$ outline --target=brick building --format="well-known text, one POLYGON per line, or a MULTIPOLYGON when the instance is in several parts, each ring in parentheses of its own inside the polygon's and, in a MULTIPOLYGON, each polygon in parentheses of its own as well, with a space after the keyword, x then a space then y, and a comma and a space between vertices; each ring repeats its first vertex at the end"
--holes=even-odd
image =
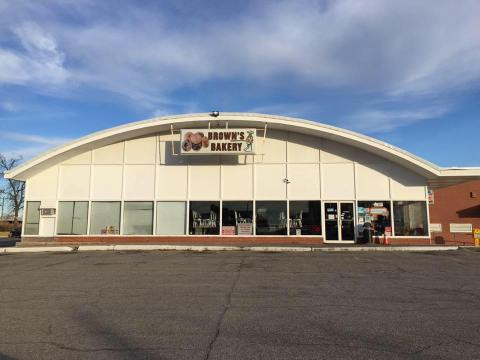
POLYGON ((480 180, 474 180, 439 188, 433 191, 433 197, 432 202, 429 206, 430 214, 431 234, 433 243, 450 245, 451 244, 468 245, 472 244, 473 239, 471 229, 480 228, 480 180))

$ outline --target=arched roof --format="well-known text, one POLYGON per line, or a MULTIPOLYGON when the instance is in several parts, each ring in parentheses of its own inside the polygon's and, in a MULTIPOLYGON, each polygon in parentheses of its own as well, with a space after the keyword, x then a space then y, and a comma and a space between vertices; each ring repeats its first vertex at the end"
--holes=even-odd
POLYGON ((413 171, 428 179, 430 184, 454 183, 471 179, 480 178, 480 168, 442 168, 434 164, 401 149, 379 140, 351 131, 312 121, 281 116, 251 113, 222 113, 217 117, 212 117, 207 113, 189 114, 159 117, 126 124, 91 134, 46 152, 22 164, 6 173, 4 177, 25 180, 34 174, 80 153, 117 142, 163 131, 177 130, 184 128, 206 127, 209 121, 214 127, 217 123, 224 127, 227 121, 229 127, 247 127, 262 128, 273 129, 301 133, 342 143, 376 154, 413 171))

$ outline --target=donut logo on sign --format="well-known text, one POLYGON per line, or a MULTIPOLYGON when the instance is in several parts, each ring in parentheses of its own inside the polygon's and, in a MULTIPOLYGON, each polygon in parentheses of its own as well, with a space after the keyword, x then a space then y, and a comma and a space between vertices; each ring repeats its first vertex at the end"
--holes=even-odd
POLYGON ((209 144, 209 141, 207 137, 205 137, 203 132, 197 132, 195 133, 191 132, 187 132, 184 137, 183 141, 182 142, 182 149, 187 152, 191 150, 195 151, 199 151, 202 147, 208 148, 209 144))

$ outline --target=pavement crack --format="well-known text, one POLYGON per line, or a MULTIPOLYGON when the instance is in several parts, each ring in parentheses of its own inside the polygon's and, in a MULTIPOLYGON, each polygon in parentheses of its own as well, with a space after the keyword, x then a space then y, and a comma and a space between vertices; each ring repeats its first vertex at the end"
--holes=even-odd
POLYGON ((231 304, 232 295, 235 289, 240 277, 241 271, 245 264, 245 260, 246 254, 242 258, 236 271, 236 274, 231 286, 227 295, 226 302, 224 306, 223 310, 217 322, 216 326, 216 330, 214 335, 207 348, 207 351, 204 360, 208 360, 212 351, 213 347, 219 336, 221 327, 226 314, 230 308, 231 304))
POLYGON ((39 341, 33 342, 27 341, 29 342, 0 342, 0 345, 12 345, 16 346, 21 345, 27 345, 31 344, 38 345, 46 345, 54 347, 58 349, 72 352, 83 353, 110 352, 128 352, 149 351, 168 350, 172 349, 177 350, 193 350, 193 348, 186 348, 164 347, 156 347, 158 346, 150 347, 139 346, 125 347, 96 347, 88 348, 82 347, 68 346, 62 343, 53 341, 39 341))

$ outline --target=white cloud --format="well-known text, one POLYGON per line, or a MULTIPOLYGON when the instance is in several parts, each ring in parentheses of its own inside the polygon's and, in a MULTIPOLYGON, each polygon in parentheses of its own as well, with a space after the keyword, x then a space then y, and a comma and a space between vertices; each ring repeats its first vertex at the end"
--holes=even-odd
POLYGON ((0 153, 8 158, 15 158, 20 157, 24 159, 28 159, 44 152, 51 148, 64 144, 72 140, 68 138, 51 137, 27 134, 15 132, 4 131, 0 132, 1 145, 0 153))
MULTIPOLYGON (((255 93, 257 87, 295 89, 300 99, 302 92, 335 90, 384 97, 415 97, 447 94, 479 85, 480 78, 480 2, 476 0, 375 1, 359 0, 317 1, 313 0, 254 2, 237 16, 208 18, 180 17, 133 3, 123 3, 122 7, 91 1, 65 3, 47 0, 39 3, 27 2, 5 5, 0 18, 17 37, 19 48, 15 49, 0 45, 0 83, 21 84, 73 84, 123 95, 154 111, 174 102, 172 93, 186 86, 196 86, 198 92, 210 90, 201 88, 201 83, 218 80, 248 80, 252 85, 251 92, 255 93)), ((395 127, 382 109, 357 115, 357 119, 367 123, 386 121, 380 128, 387 129, 395 127)), ((405 124, 427 116, 417 111, 392 110, 388 115, 395 115, 397 122, 405 124)))
POLYGON ((23 85, 54 85, 64 83, 68 77, 68 73, 64 66, 64 55, 58 48, 55 39, 34 23, 27 22, 10 29, 16 36, 21 48, 15 49, 0 47, 0 83, 23 85))
POLYGON ((152 114, 152 117, 160 117, 173 114, 169 111, 164 109, 155 109, 152 114))
POLYGON ((5 132, 0 133, 0 138, 11 140, 20 143, 39 144, 49 146, 57 146, 71 141, 71 139, 66 138, 52 137, 48 137, 36 135, 25 134, 21 133, 4 131, 5 132))
MULTIPOLYGON (((28 55, 27 60, 12 52, 6 53, 4 62, 12 69, 25 68, 25 61, 30 62, 29 67, 46 69, 49 80, 61 82, 69 76, 64 67, 64 52, 76 64, 69 67, 75 79, 90 86, 96 86, 149 102, 156 102, 172 89, 203 80, 237 78, 270 79, 280 76, 288 76, 295 81, 312 83, 319 87, 344 86, 363 91, 385 91, 391 93, 418 92, 435 92, 464 85, 480 79, 480 2, 468 0, 457 3, 449 1, 388 1, 342 0, 329 2, 305 0, 293 2, 285 1, 270 3, 263 2, 234 19, 195 22, 191 19, 170 19, 162 13, 154 13, 150 9, 130 6, 122 10, 93 5, 89 2, 76 14, 86 20, 86 25, 72 24, 58 18, 43 26, 49 29, 51 35, 38 25, 28 22, 14 29, 28 55), (185 20, 192 24, 187 27, 180 26, 185 20), (56 44, 61 43, 62 52, 56 44)), ((16 71, 19 82, 31 72, 16 71)))
POLYGON ((317 102, 308 102, 303 102, 283 103, 272 105, 260 106, 252 108, 247 112, 260 113, 271 114, 283 116, 296 117, 302 117, 306 113, 311 112, 315 112, 321 109, 322 105, 317 102))
POLYGON ((18 148, 8 149, 0 152, 3 155, 7 158, 20 158, 23 160, 27 160, 36 156, 44 152, 48 149, 48 147, 42 146, 25 146, 27 147, 22 147, 18 148))
POLYGON ((377 109, 365 110, 352 115, 343 123, 344 126, 354 130, 366 133, 377 133, 388 132, 400 127, 415 123, 419 121, 437 118, 447 113, 449 108, 442 106, 409 110, 379 110, 377 109))
POLYGON ((2 109, 8 112, 16 112, 20 110, 20 109, 19 105, 11 101, 5 100, 7 101, 4 101, 0 102, 0 109, 2 109))

